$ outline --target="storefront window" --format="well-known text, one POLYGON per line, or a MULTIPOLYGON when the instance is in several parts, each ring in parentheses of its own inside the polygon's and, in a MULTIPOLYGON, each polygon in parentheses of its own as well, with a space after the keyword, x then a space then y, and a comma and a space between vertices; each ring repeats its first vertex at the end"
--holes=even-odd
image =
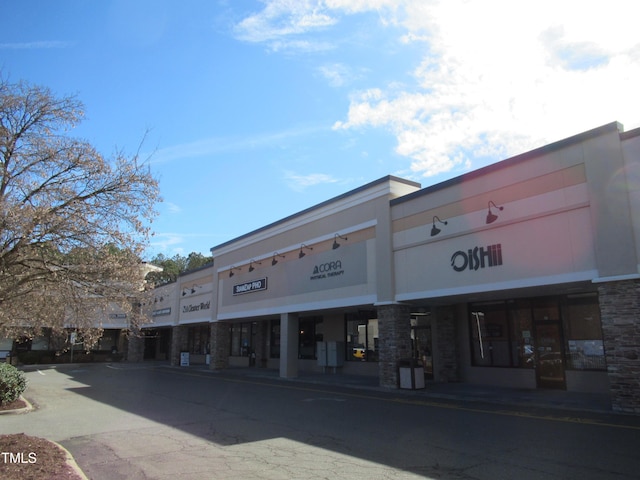
POLYGON ((210 329, 208 325, 201 326, 188 327, 188 351, 192 354, 207 354, 209 346, 209 335, 210 329))
POLYGON ((275 320, 271 321, 270 328, 270 358, 280 358, 280 320, 275 320))
POLYGON ((487 304, 473 306, 471 314, 472 318, 471 327, 472 348, 474 364, 480 366, 499 366, 506 367, 511 366, 510 344, 505 305, 504 304, 492 305, 487 304))
POLYGON ((471 341, 472 363, 476 366, 487 366, 521 368, 542 368, 551 365, 556 369, 599 370, 606 369, 598 300, 596 294, 584 294, 575 296, 524 299, 501 302, 471 304, 469 324, 471 341))
POLYGON ((606 369, 599 307, 596 295, 589 295, 569 297, 563 311, 564 328, 567 345, 567 368, 579 370, 602 370, 606 369))
POLYGON ((253 344, 252 333, 253 335, 252 323, 241 323, 237 324, 233 324, 230 329, 231 343, 231 356, 236 356, 249 357, 253 352, 253 344))
POLYGON ((432 335, 430 314, 423 313, 412 314, 411 323, 412 357, 420 362, 424 369, 425 374, 425 378, 433 379, 432 335))
POLYGON ((532 326, 532 316, 530 302, 527 300, 520 300, 508 303, 508 315, 510 324, 511 340, 511 348, 512 366, 520 368, 534 368, 535 364, 535 359, 532 326))
POLYGON ((347 352, 346 359, 353 361, 378 361, 379 357, 378 339, 379 337, 378 320, 374 318, 370 319, 366 318, 366 315, 358 314, 360 315, 348 315, 346 321, 346 344, 347 352))
POLYGON ((104 330, 103 334, 99 340, 97 347, 97 350, 104 351, 110 351, 117 350, 119 330, 104 330))
POLYGON ((230 343, 231 343, 230 356, 240 356, 241 346, 241 324, 232 324, 230 328, 230 334, 231 338, 230 343))

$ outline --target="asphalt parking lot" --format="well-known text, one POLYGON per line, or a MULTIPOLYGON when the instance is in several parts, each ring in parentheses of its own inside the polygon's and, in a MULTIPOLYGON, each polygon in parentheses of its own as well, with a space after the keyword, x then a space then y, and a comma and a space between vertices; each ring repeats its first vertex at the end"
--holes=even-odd
POLYGON ((183 369, 151 364, 100 364, 29 369, 27 396, 36 409, 26 414, 0 417, 0 430, 4 433, 28 433, 64 444, 90 479, 217 479, 366 478, 371 479, 460 478, 470 479, 509 478, 580 478, 585 479, 636 478, 639 469, 640 419, 597 410, 550 408, 536 404, 526 408, 483 401, 414 392, 383 391, 361 379, 346 379, 349 387, 311 377, 285 382, 264 371, 215 372, 198 369, 183 369))

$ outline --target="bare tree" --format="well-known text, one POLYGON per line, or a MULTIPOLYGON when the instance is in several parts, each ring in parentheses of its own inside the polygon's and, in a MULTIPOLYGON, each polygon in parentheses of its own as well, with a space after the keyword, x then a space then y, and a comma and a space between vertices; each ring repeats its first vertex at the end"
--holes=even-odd
POLYGON ((0 331, 50 327, 58 330, 70 325, 81 329, 94 327, 96 319, 105 318, 114 308, 124 312, 135 322, 137 305, 144 300, 135 297, 144 285, 140 258, 148 242, 150 222, 155 215, 154 205, 159 199, 158 185, 147 164, 140 161, 138 153, 129 158, 120 151, 108 160, 88 143, 70 136, 69 132, 83 117, 83 105, 74 97, 55 97, 49 89, 21 82, 11 83, 0 77, 0 331))

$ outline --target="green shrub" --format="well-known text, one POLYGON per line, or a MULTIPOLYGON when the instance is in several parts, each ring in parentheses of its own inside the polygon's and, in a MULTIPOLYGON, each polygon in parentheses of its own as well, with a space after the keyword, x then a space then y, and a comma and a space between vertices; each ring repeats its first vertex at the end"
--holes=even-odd
POLYGON ((23 373, 8 363, 0 363, 0 404, 7 404, 17 400, 27 387, 27 380, 23 373))

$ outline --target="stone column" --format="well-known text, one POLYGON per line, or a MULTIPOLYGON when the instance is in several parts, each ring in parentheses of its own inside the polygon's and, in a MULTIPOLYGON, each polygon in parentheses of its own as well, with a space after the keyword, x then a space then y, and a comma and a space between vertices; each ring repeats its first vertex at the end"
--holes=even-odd
POLYGON ((144 357, 144 352, 145 340, 140 329, 136 327, 132 327, 128 334, 127 357, 127 361, 132 362, 139 362, 143 361, 144 357))
POLYGON ((439 382, 455 382, 460 381, 458 342, 456 325, 455 308, 450 306, 433 308, 431 317, 434 349, 433 348, 434 381, 439 382))
POLYGON ((398 365, 399 359, 411 358, 411 337, 410 310, 409 306, 394 304, 377 306, 379 335, 379 378, 380 386, 391 388, 398 388, 399 384, 398 373, 398 365))
POLYGON ((299 326, 298 315, 294 313, 285 313, 281 315, 281 327, 280 331, 281 336, 280 349, 280 378, 294 378, 298 376, 298 330, 299 326))
POLYGON ((219 321, 211 323, 210 332, 211 358, 210 369, 214 370, 228 368, 231 344, 230 333, 230 323, 222 321, 219 321))
POLYGON ((628 280, 598 284, 599 300, 606 362, 611 391, 612 407, 614 411, 640 414, 640 280, 628 280))
POLYGON ((181 352, 186 350, 187 346, 188 338, 188 327, 183 325, 179 325, 174 327, 173 326, 171 342, 170 364, 173 366, 180 366, 180 356, 181 352))

